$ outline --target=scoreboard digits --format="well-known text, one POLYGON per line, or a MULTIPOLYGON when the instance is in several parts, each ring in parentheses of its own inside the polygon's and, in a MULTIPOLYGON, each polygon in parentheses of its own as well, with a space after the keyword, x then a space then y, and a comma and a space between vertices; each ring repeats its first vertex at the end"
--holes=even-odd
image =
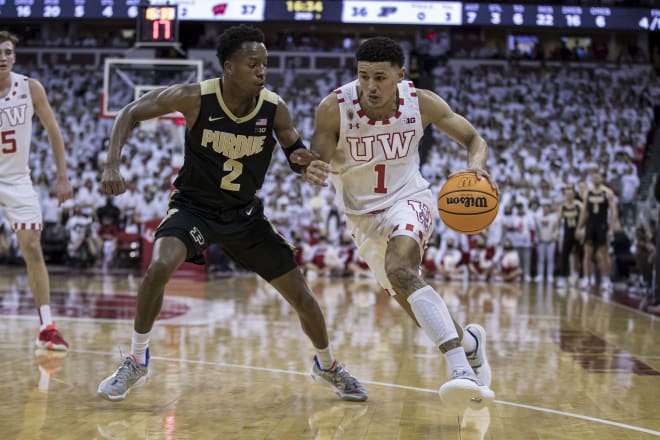
POLYGON ((546 5, 485 3, 463 3, 463 23, 469 25, 489 26, 530 27, 545 27, 583 29, 635 29, 660 30, 660 9, 628 8, 546 5))
POLYGON ((138 7, 137 28, 137 43, 170 44, 178 42, 178 24, 177 5, 164 5, 160 6, 152 5, 141 5, 138 7))
POLYGON ((181 0, 0 0, 0 19, 139 19, 141 3, 155 7, 178 6, 178 19, 185 20, 224 21, 318 21, 334 23, 395 24, 425 24, 455 26, 461 25, 585 29, 604 29, 656 31, 660 30, 660 8, 642 8, 544 4, 483 3, 477 2, 402 0, 181 0))

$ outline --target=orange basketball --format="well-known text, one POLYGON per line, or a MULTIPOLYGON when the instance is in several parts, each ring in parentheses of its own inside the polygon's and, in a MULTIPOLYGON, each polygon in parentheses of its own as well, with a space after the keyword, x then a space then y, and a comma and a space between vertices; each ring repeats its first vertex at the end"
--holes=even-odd
POLYGON ((476 234, 487 228, 493 221, 497 215, 499 206, 499 197, 486 178, 478 179, 474 173, 464 172, 450 177, 440 190, 438 197, 438 208, 439 214, 444 223, 452 230, 465 234, 476 234))

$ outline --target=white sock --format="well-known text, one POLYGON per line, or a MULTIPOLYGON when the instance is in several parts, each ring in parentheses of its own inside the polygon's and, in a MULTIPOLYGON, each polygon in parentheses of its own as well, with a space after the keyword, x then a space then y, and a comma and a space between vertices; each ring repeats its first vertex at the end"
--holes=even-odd
POLYGON ((473 371, 466 357, 463 347, 458 347, 448 351, 444 354, 449 368, 450 372, 458 369, 463 370, 469 372, 473 372, 473 371))
POLYGON ((131 352, 135 357, 140 365, 145 365, 149 364, 146 358, 146 351, 148 347, 150 339, 150 332, 143 334, 139 333, 133 330, 132 340, 131 352))
POLYGON ((469 354, 474 352, 477 348, 477 341, 476 339, 471 333, 464 329, 463 335, 462 346, 465 352, 465 353, 469 354))
POLYGON ((330 369, 333 365, 335 360, 330 345, 329 345, 324 349, 316 349, 316 355, 319 364, 321 368, 325 370, 330 369))
POLYGON ((41 326, 40 330, 44 330, 47 326, 52 324, 52 319, 50 305, 43 305, 39 307, 39 313, 41 322, 41 326))

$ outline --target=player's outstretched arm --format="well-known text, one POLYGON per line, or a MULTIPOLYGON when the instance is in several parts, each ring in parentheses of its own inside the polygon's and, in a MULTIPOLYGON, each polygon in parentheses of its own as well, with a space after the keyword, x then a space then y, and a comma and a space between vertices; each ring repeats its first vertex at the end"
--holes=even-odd
POLYGON ((332 93, 322 100, 316 111, 314 131, 311 143, 311 151, 319 155, 319 160, 312 161, 305 171, 305 180, 317 186, 328 186, 327 179, 330 173, 337 173, 330 167, 329 163, 336 148, 339 136, 340 124, 339 103, 338 105, 336 94, 332 93))
POLYGON ((293 123, 288 106, 284 100, 280 97, 274 120, 274 130, 277 138, 286 156, 290 166, 293 171, 299 173, 303 172, 305 167, 314 159, 314 155, 310 152, 304 144, 299 133, 293 123))
POLYGON ((55 187, 59 205, 73 196, 73 190, 67 175, 67 170, 64 141, 53 111, 49 103, 44 87, 38 80, 30 79, 28 83, 32 99, 35 112, 47 133, 49 142, 55 161, 57 171, 55 187))
POLYGON ((479 134, 472 124, 459 114, 455 113, 445 101, 432 91, 422 89, 418 89, 418 96, 423 126, 434 125, 468 151, 468 159, 467 170, 462 170, 458 172, 470 171, 474 172, 478 178, 484 177, 487 178, 493 188, 499 192, 497 184, 493 181, 485 170, 488 153, 488 147, 486 142, 479 134))
POLYGON ((125 190, 125 183, 119 172, 119 166, 121 151, 131 132, 138 122, 151 119, 178 111, 184 115, 188 127, 192 126, 198 117, 201 100, 200 84, 179 84, 164 88, 154 89, 122 108, 117 115, 111 133, 107 159, 101 181, 101 190, 104 194, 111 195, 122 194, 125 190))

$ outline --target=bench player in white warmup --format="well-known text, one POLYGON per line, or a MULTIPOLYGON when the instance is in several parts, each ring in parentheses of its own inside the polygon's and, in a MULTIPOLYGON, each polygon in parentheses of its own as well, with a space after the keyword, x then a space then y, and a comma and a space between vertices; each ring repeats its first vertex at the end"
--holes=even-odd
POLYGON ((35 343, 38 348, 57 350, 66 350, 68 345, 56 328, 51 316, 49 277, 44 260, 41 247, 42 213, 39 198, 32 184, 28 162, 32 133, 32 119, 35 112, 46 131, 57 170, 55 188, 59 204, 72 197, 72 187, 67 176, 64 143, 61 133, 43 86, 38 80, 11 71, 16 61, 15 48, 18 38, 6 31, 0 31, 0 204, 16 235, 26 266, 29 284, 41 321, 40 333, 35 343))
POLYGON ((330 174, 336 191, 338 204, 345 213, 360 255, 368 264, 379 283, 413 317, 444 355, 452 377, 438 390, 442 401, 458 406, 468 405, 472 402, 492 402, 495 393, 489 388, 491 374, 485 351, 485 331, 480 325, 470 324, 464 329, 455 323, 440 295, 425 282, 419 271, 425 245, 432 233, 436 201, 420 171, 418 145, 425 128, 431 123, 468 150, 468 170, 474 172, 478 178, 486 178, 497 188, 484 169, 487 157, 487 144, 471 124, 451 110, 447 104, 433 92, 415 88, 412 82, 405 80, 404 55, 400 46, 389 38, 377 37, 365 41, 356 53, 358 79, 342 86, 325 98, 318 107, 311 149, 320 154, 320 160, 311 161, 305 172, 306 181, 324 187, 330 174))

